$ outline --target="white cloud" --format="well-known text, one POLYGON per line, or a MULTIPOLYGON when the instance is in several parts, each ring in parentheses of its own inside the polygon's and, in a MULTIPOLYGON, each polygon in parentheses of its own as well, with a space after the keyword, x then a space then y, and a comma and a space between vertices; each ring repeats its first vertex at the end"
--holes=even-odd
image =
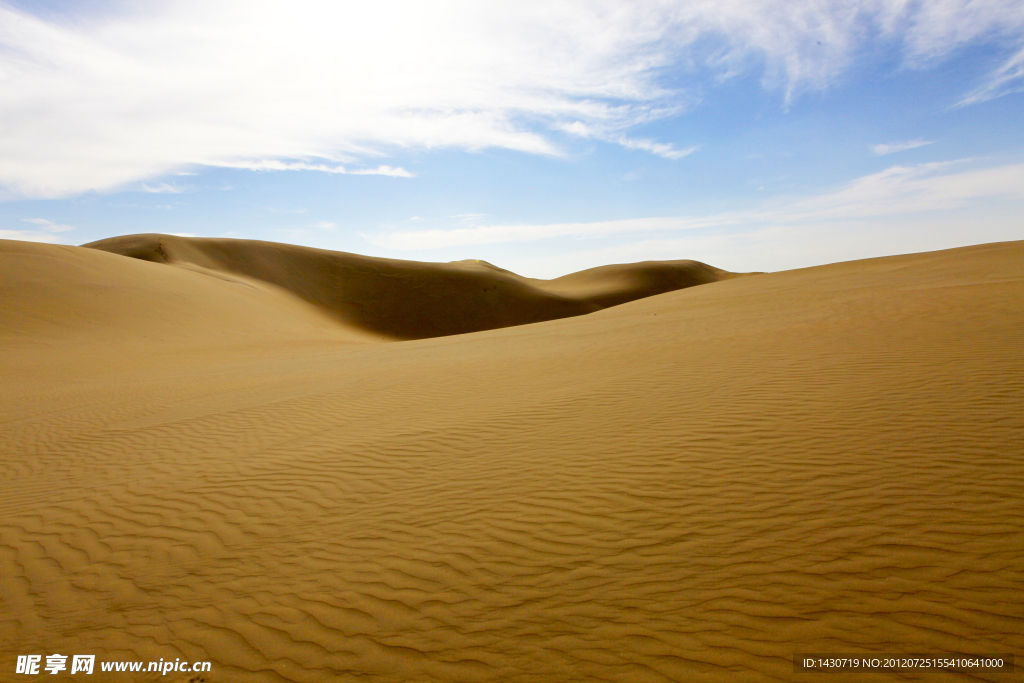
POLYGON ((680 159, 689 155, 698 149, 698 146, 692 146, 681 150, 669 143, 661 143, 648 139, 629 138, 625 135, 608 130, 604 127, 585 124, 580 121, 573 121, 560 127, 562 131, 577 137, 596 139, 619 145, 627 149, 646 151, 657 156, 673 160, 680 159))
POLYGON ((633 139, 622 136, 616 140, 619 144, 628 149, 644 150, 655 155, 668 159, 675 160, 683 158, 695 152, 698 148, 697 146, 692 146, 685 149, 677 149, 673 145, 665 143, 660 143, 646 139, 633 139))
POLYGON ((22 219, 23 221, 37 225, 42 229, 52 233, 69 231, 75 229, 73 226, 65 224, 59 224, 47 219, 39 218, 30 218, 28 219, 22 219))
POLYGON ((142 183, 141 190, 148 193, 180 193, 184 192, 184 189, 168 183, 158 183, 151 185, 146 183, 142 183))
POLYGON ((413 178, 413 174, 400 167, 393 167, 385 165, 381 165, 374 169, 359 169, 347 172, 353 175, 379 175, 395 177, 413 178))
POLYGON ((596 248, 551 254, 546 252, 526 258, 500 259, 498 254, 490 257, 516 272, 534 277, 549 278, 609 263, 626 263, 646 260, 693 259, 736 272, 787 270, 840 261, 951 248, 983 243, 1024 238, 1020 218, 1020 206, 1004 204, 933 215, 915 215, 836 221, 826 223, 804 222, 760 224, 738 231, 656 237, 596 248), (965 222, 979 221, 970 232, 964 230, 965 222))
POLYGON ((311 226, 322 230, 335 230, 337 226, 335 223, 327 221, 320 221, 313 224, 311 226))
POLYGON ((1016 0, 933 0, 922 4, 906 23, 906 47, 908 64, 920 67, 928 66, 958 48, 975 41, 984 40, 1017 46, 1018 50, 999 67, 986 77, 980 85, 962 98, 955 106, 967 106, 1024 90, 1024 4, 1016 0))
POLYGON ((252 161, 224 162, 218 165, 222 167, 238 168, 257 171, 314 171, 335 174, 368 175, 379 175, 410 178, 415 176, 403 168, 381 165, 374 169, 364 169, 348 170, 344 167, 339 165, 319 164, 304 162, 289 162, 271 159, 252 161))
POLYGON ((965 96, 956 106, 961 107, 982 102, 1004 96, 1012 93, 1024 91, 1024 47, 993 73, 977 88, 965 96))
POLYGON ((65 243, 64 239, 58 236, 59 233, 75 230, 74 226, 56 223, 47 219, 39 218, 28 218, 21 221, 38 226, 34 230, 12 230, 0 229, 0 239, 5 239, 46 243, 59 244, 65 243))
POLYGON ((0 229, 0 239, 14 240, 58 244, 64 243, 64 240, 52 234, 38 231, 30 231, 6 230, 0 229))
POLYGON ((809 197, 793 199, 753 211, 724 213, 712 215, 629 219, 603 222, 532 225, 480 225, 447 229, 393 232, 370 237, 371 243, 385 248, 414 250, 446 247, 532 241, 562 237, 603 237, 625 233, 658 233, 739 227, 747 229, 781 223, 800 223, 856 220, 960 209, 979 200, 1024 201, 1024 164, 959 170, 969 161, 932 163, 913 166, 894 166, 809 197))
POLYGON ((903 151, 929 145, 934 143, 934 141, 928 141, 920 139, 916 139, 902 142, 877 144, 870 147, 875 155, 885 155, 903 151))
POLYGON ((955 49, 981 39, 991 39, 996 38, 1020 43, 1024 26, 1024 5, 1016 0, 931 0, 921 3, 910 13, 901 15, 900 11, 909 5, 904 2, 889 3, 894 11, 892 28, 904 32, 907 59, 912 65, 923 66, 942 58, 955 49))
MULTIPOLYGON (((1024 39, 1024 4, 1014 0, 851 0, 434 0, 381 0, 371 3, 312 0, 166 0, 119 5, 100 16, 35 15, 0 4, 0 183, 23 196, 51 197, 112 188, 200 165, 409 177, 408 171, 386 165, 352 171, 342 167, 401 148, 505 148, 540 154, 560 153, 551 131, 579 131, 674 159, 693 151, 625 135, 632 126, 681 112, 696 102, 695 92, 661 86, 660 75, 705 72, 719 79, 761 68, 765 87, 779 89, 788 100, 807 89, 827 87, 874 39, 901 44, 910 65, 927 66, 959 46, 992 38, 1020 47, 1024 39)), ((977 101, 1012 91, 1021 77, 1019 53, 967 99, 977 101)))
POLYGON ((885 216, 958 209, 978 200, 1024 200, 1024 164, 1018 164, 966 170, 955 170, 970 162, 963 160, 956 162, 938 162, 909 166, 894 166, 881 172, 862 177, 821 195, 794 202, 780 210, 764 214, 773 219, 802 220, 843 219, 877 216, 885 216))
POLYGON ((558 237, 598 237, 627 232, 677 230, 720 225, 740 220, 738 213, 734 218, 725 215, 706 218, 671 217, 667 218, 645 218, 583 223, 499 225, 460 228, 393 232, 368 238, 374 244, 385 248, 414 250, 458 246, 533 241, 558 237))

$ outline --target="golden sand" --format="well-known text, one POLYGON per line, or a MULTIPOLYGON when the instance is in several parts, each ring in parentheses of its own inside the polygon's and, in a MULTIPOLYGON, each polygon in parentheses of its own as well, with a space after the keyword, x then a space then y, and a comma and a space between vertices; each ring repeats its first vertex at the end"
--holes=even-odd
MULTIPOLYGON (((693 261, 606 267, 545 283, 481 263, 417 264, 261 243, 136 236, 80 248, 0 241, 0 680, 34 680, 13 674, 17 654, 95 653, 98 660, 210 660, 204 681, 927 681, 1017 680, 1019 673, 793 673, 793 653, 1024 653, 1024 241, 738 277, 693 261)), ((195 674, 97 674, 85 681, 189 681, 195 674)))

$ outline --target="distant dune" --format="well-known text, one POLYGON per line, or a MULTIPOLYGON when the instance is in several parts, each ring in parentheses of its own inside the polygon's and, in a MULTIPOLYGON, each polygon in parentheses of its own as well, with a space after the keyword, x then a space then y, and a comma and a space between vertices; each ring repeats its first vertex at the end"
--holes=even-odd
POLYGON ((486 263, 419 264, 264 243, 145 235, 105 240, 88 248, 0 242, 0 680, 31 680, 13 673, 17 655, 95 654, 98 661, 211 661, 209 674, 94 673, 91 681, 246 682, 383 681, 518 682, 1011 681, 1020 675, 987 671, 793 673, 794 653, 1008 653, 1024 653, 1020 608, 1024 544, 1024 242, 1001 243, 741 277, 690 261, 600 267, 547 282, 523 278, 486 263))
POLYGON ((482 261, 426 263, 371 257, 261 241, 180 237, 164 235, 135 235, 102 240, 84 246, 138 259, 188 268, 197 272, 253 279, 274 285, 297 296, 350 325, 378 335, 396 339, 418 339, 474 332, 581 315, 636 299, 738 276, 694 261, 666 261, 598 268, 549 281, 525 278, 482 261))

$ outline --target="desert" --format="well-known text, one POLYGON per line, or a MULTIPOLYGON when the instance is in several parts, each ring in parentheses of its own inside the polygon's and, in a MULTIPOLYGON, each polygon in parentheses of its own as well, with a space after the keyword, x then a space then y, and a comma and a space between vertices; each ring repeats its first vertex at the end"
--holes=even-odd
POLYGON ((98 660, 209 661, 209 673, 95 673, 86 680, 191 681, 584 681, 1015 680, 1005 671, 794 672, 794 653, 1021 653, 1020 602, 1024 563, 1024 242, 1004 242, 762 273, 734 274, 691 260, 600 267, 549 281, 525 278, 485 262, 431 263, 392 260, 265 242, 147 234, 106 239, 81 247, 0 240, 0 606, 3 680, 32 680, 10 672, 16 654, 95 653, 98 660))
POLYGON ((894 683, 1020 682, 1024 654, 1024 0, 0 0, 0 683, 894 683))

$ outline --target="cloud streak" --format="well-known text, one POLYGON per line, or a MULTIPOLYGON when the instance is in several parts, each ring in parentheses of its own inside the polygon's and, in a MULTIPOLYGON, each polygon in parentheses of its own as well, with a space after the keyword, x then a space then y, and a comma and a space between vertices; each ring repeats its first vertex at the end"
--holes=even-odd
POLYGON ((935 142, 919 139, 909 141, 893 143, 874 144, 871 148, 875 155, 887 155, 932 144, 935 142))
POLYGON ((672 160, 676 160, 681 159, 697 151, 698 146, 693 146, 683 149, 677 149, 673 145, 665 143, 659 143, 655 141, 647 139, 633 139, 622 136, 616 139, 616 142, 627 149, 642 150, 661 157, 672 160))
POLYGON ((533 241, 563 237, 591 238, 630 233, 669 233, 699 229, 767 226, 779 224, 844 221, 907 215, 939 210, 955 210, 979 200, 1024 201, 1024 163, 990 168, 957 170, 969 162, 963 161, 891 167, 881 172, 865 176, 822 193, 753 211, 724 213, 705 216, 643 218, 601 222, 534 225, 482 225, 444 230, 398 231, 370 237, 372 244, 390 249, 409 250, 533 241))
POLYGON ((982 84, 959 101, 956 106, 961 107, 968 106, 1018 92, 1024 91, 1024 48, 1022 48, 986 79, 982 84))
POLYGON ((35 242, 55 244, 61 244, 65 241, 56 235, 38 231, 11 230, 0 229, 0 239, 35 242))
POLYGON ((66 241, 58 235, 61 233, 76 230, 74 226, 58 223, 42 218, 28 218, 21 221, 34 225, 36 229, 22 230, 14 230, 0 229, 0 239, 5 239, 46 243, 61 244, 66 241))
POLYGON ((169 183, 158 183, 151 185, 143 182, 141 186, 141 191, 148 193, 161 194, 176 194, 184 192, 184 189, 169 183))
POLYGON ((48 232, 54 233, 70 231, 75 229, 73 226, 65 224, 59 224, 47 219, 39 218, 31 218, 29 219, 23 219, 23 222, 31 223, 48 232))
MULTIPOLYGON (((630 137, 630 128, 695 107, 700 98, 677 78, 667 87, 664 75, 702 74, 718 80, 760 69, 764 86, 792 99, 805 90, 828 87, 872 40, 899 44, 910 66, 925 68, 963 44, 996 38, 1024 49, 1024 4, 999 0, 947 0, 925 3, 888 0, 493 0, 381 1, 373 3, 340 3, 311 0, 166 0, 128 5, 100 16, 43 17, 0 3, 0 183, 23 197, 55 197, 113 188, 196 166, 207 166, 409 177, 408 170, 385 165, 350 170, 347 166, 408 148, 477 150, 494 146, 536 154, 561 154, 559 135, 580 133, 673 160, 693 152, 693 145, 630 137)), ((963 102, 976 102, 1010 92, 1020 84, 1022 53, 1018 52, 963 102)))
POLYGON ((310 171, 323 172, 332 174, 367 175, 378 175, 394 177, 411 178, 415 175, 400 167, 392 167, 384 164, 372 169, 360 169, 348 170, 344 166, 319 163, 310 163, 302 161, 292 161, 272 160, 266 160, 239 162, 224 162, 219 166, 257 171, 310 171))

